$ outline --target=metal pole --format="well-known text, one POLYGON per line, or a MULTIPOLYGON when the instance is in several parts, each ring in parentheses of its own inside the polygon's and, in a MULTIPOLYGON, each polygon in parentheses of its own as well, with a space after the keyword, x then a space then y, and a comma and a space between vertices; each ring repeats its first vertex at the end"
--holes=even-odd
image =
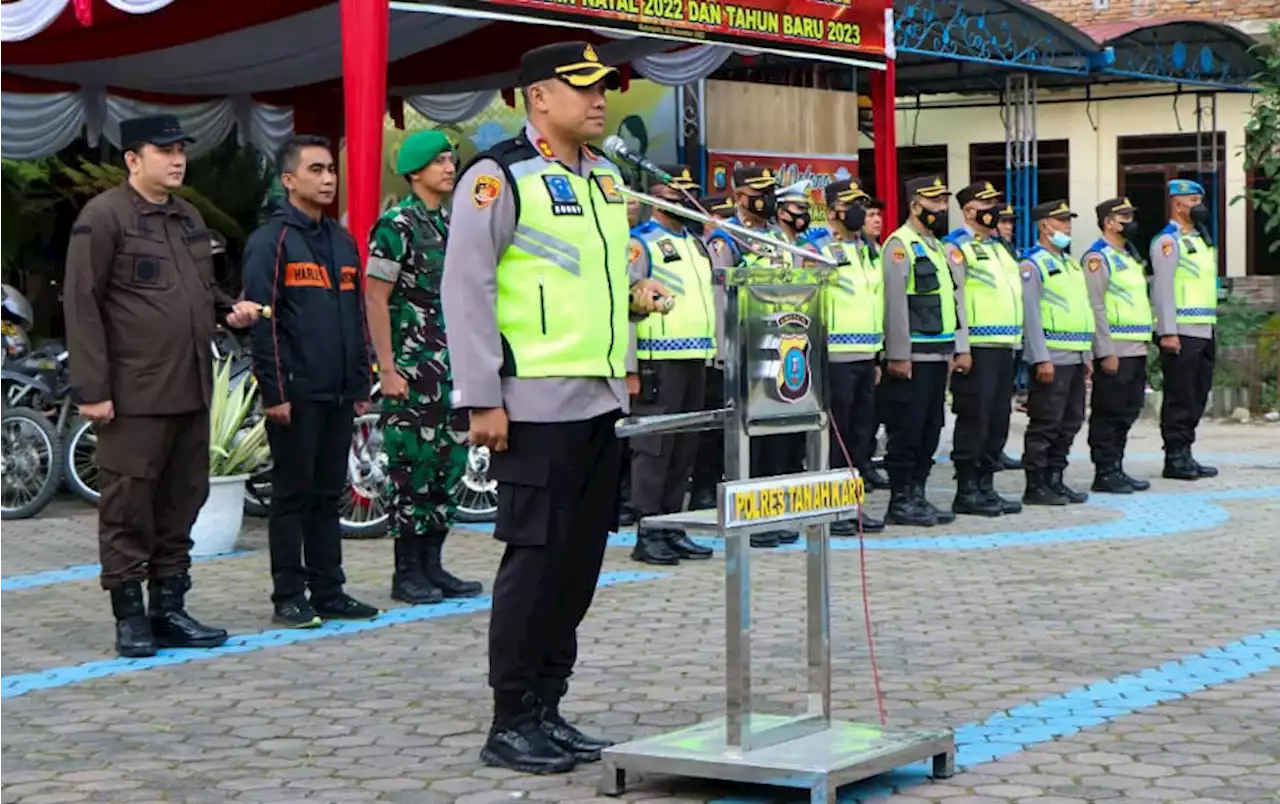
MULTIPOLYGON (((743 739, 750 736, 752 706, 750 640, 750 538, 740 535, 726 537, 726 582, 725 586, 726 620, 726 745, 729 752, 740 756, 747 747, 743 739)), ((740 286, 726 286, 724 393, 725 399, 745 403, 747 378, 743 376, 743 309, 741 294, 749 291, 740 286)), ((729 482, 750 478, 750 441, 746 431, 746 404, 736 404, 734 412, 726 418, 724 434, 725 480, 729 482)), ((725 503, 719 500, 721 511, 725 503)))

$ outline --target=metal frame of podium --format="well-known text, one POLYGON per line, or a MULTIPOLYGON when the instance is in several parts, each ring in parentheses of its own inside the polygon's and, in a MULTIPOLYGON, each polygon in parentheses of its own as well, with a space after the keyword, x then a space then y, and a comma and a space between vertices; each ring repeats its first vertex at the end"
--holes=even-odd
POLYGON ((773 264, 715 270, 716 291, 725 293, 725 408, 622 420, 617 427, 620 437, 724 428, 725 480, 717 490, 717 508, 644 518, 640 525, 722 537, 725 542, 726 708, 723 718, 614 746, 603 751, 600 793, 622 795, 628 772, 725 780, 808 790, 811 802, 835 803, 837 788, 921 760, 932 760, 933 776, 943 779, 954 774, 955 740, 951 730, 906 730, 832 720, 829 569, 829 523, 855 517, 862 498, 862 482, 853 469, 829 470, 827 347, 828 286, 838 280, 831 266, 795 267, 773 264), (751 651, 751 534, 784 528, 802 528, 806 538, 806 644, 808 695, 806 712, 792 716, 760 714, 753 707, 751 651), (750 480, 751 440, 763 436, 804 433, 808 472, 750 480))

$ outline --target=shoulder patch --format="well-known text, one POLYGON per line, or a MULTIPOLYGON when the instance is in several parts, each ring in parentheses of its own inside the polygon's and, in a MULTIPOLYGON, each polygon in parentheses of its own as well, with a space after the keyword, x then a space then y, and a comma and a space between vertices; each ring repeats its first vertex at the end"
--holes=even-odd
POLYGON ((726 248, 726 244, 724 240, 718 237, 711 240, 710 243, 712 250, 719 254, 726 248))
POLYGON ((905 261, 907 256, 906 249, 900 245, 896 245, 890 255, 894 261, 905 261))
POLYGON ((1162 255, 1167 257, 1172 255, 1174 248, 1174 243, 1172 238, 1164 237, 1161 243, 1161 251, 1162 255))
POLYGON ((964 264, 964 256, 961 250, 953 245, 952 247, 948 249, 951 262, 957 265, 964 264))
POLYGON ((1087 268, 1091 272, 1097 272, 1102 266, 1102 257, 1095 253, 1090 256, 1086 263, 1087 268))
POLYGON ((503 183, 501 179, 495 176, 487 174, 482 174, 475 179, 471 194, 474 205, 479 209, 483 209, 493 204, 499 196, 502 190, 503 183))
POLYGON ((1032 269, 1023 269, 1021 272, 1021 276, 1023 281, 1030 281, 1032 274, 1032 269))
POLYGON ((629 245, 628 254, 628 263, 632 263, 640 260, 643 255, 643 248, 639 242, 632 240, 629 245))

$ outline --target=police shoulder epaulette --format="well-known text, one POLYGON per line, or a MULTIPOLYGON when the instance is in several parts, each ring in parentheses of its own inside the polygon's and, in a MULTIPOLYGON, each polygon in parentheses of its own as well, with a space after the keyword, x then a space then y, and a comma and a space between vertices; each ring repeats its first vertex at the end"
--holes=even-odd
POLYGON ((1104 249, 1109 246, 1106 240, 1102 238, 1099 238, 1087 248, 1085 253, 1086 255, 1090 252, 1096 252, 1100 254, 1104 253, 1104 249))
POLYGON ((1169 222, 1157 233, 1156 238, 1165 235, 1174 235, 1178 234, 1179 230, 1176 224, 1169 222))
POLYGON ((956 229, 949 233, 943 238, 944 242, 950 243, 954 245, 961 245, 973 237, 967 229, 962 227, 956 229))

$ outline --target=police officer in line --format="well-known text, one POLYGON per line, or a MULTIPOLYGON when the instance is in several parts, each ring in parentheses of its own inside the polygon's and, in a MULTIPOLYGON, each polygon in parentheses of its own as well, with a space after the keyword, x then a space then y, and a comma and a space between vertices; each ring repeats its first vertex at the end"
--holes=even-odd
MULTIPOLYGON (((834 469, 850 465, 845 453, 862 476, 868 475, 875 446, 875 390, 882 374, 877 359, 883 345, 883 271, 871 262, 862 234, 868 197, 855 180, 842 180, 826 185, 824 192, 828 215, 828 228, 810 228, 804 242, 837 264, 838 278, 828 293, 829 310, 828 339, 830 403, 832 416, 831 465, 834 469)), ((832 536, 856 536, 858 523, 841 520, 831 525, 832 536)), ((884 523, 863 510, 860 523, 865 532, 882 531, 884 523)))
POLYGON ((997 213, 997 220, 996 235, 1000 243, 1016 261, 1017 253, 1015 238, 1015 226, 1017 213, 1011 204, 1004 204, 997 213))
POLYGON ((1168 182, 1172 220, 1156 236, 1149 247, 1153 273, 1152 296, 1164 383, 1161 426, 1165 455, 1164 478, 1191 480, 1217 476, 1218 469, 1198 463, 1192 454, 1197 425, 1202 417, 1212 383, 1216 352, 1215 333, 1216 324, 1218 255, 1206 229, 1211 211, 1204 203, 1204 188, 1194 180, 1178 179, 1168 182))
POLYGON ((186 147, 191 141, 174 115, 155 115, 121 121, 120 132, 128 178, 124 183, 87 202, 72 228, 66 264, 64 306, 73 396, 83 417, 97 423, 100 502, 98 509, 101 585, 109 592, 116 623, 116 650, 122 657, 150 657, 160 648, 211 648, 227 641, 227 631, 204 625, 186 614, 184 600, 190 586, 190 530, 208 494, 212 368, 209 350, 219 318, 232 327, 246 327, 258 318, 260 306, 232 300, 215 286, 211 234, 196 207, 173 193, 182 185, 187 165, 186 147), (142 581, 148 581, 150 617, 143 598, 142 581))
POLYGON ((518 72, 529 120, 521 133, 478 156, 463 172, 454 196, 451 235, 446 254, 442 296, 458 408, 470 411, 470 443, 493 450, 490 474, 499 484, 495 538, 507 544, 494 584, 489 640, 489 682, 494 691, 495 718, 480 757, 487 764, 533 773, 567 772, 578 762, 596 760, 609 742, 585 735, 562 718, 559 708, 577 657, 577 629, 592 600, 610 531, 616 529, 620 455, 614 425, 630 406, 625 378, 628 344, 628 310, 641 317, 657 310, 666 292, 656 280, 629 281, 627 266, 629 227, 620 171, 586 144, 604 133, 606 89, 618 88, 618 70, 601 63, 591 44, 565 41, 524 53, 518 72))
POLYGON ((1024 308, 1024 358, 1032 373, 1027 405, 1029 421, 1025 434, 1024 464, 1026 476, 1025 503, 1031 505, 1062 505, 1086 502, 1088 494, 1068 488, 1063 479, 1073 439, 1085 420, 1085 383, 1092 375, 1092 344, 1096 328, 1107 326, 1105 317, 1099 318, 1092 307, 1082 267, 1066 252, 1071 242, 1071 220, 1077 216, 1063 200, 1046 202, 1032 208, 1031 217, 1037 226, 1038 242, 1021 260, 1024 308))
MULTIPOLYGON (((869 198, 865 203, 866 215, 862 230, 862 241, 864 248, 864 261, 878 272, 883 272, 881 241, 884 221, 883 214, 885 203, 879 199, 869 198)), ((879 429, 881 423, 887 420, 883 388, 883 382, 877 386, 875 396, 874 419, 870 426, 873 436, 871 448, 873 455, 877 445, 875 434, 879 429)), ((873 464, 868 466, 864 478, 867 489, 890 489, 890 482, 883 470, 873 464)), ((880 361, 883 362, 883 352, 880 361)))
MULTIPOLYGON (((681 218, 655 207, 648 221, 632 229, 628 258, 631 281, 655 278, 678 299, 673 309, 666 316, 651 316, 635 325, 640 394, 633 399, 633 414, 640 416, 689 412, 703 409, 707 364, 715 355, 716 314, 712 286, 712 263, 705 243, 681 218)), ((698 444, 697 433, 634 436, 631 440, 632 506, 638 518, 682 511, 698 444)), ((640 528, 632 555, 635 561, 670 566, 682 559, 709 559, 714 551, 692 541, 684 531, 640 528)), ((687 165, 663 167, 673 178, 669 185, 656 181, 647 190, 652 196, 692 207, 686 195, 700 190, 687 165)))
MULTIPOLYGON (((811 203, 808 195, 809 185, 808 180, 800 180, 778 191, 776 221, 787 242, 798 243, 812 222, 811 203)), ((790 252, 785 252, 787 260, 791 257, 790 252)))
POLYGON ((971 370, 971 355, 958 351, 957 332, 966 327, 963 276, 954 276, 940 240, 948 233, 947 210, 951 193, 941 176, 924 176, 906 182, 909 211, 908 221, 886 240, 883 251, 884 269, 886 375, 882 383, 885 398, 889 439, 885 464, 891 485, 891 498, 886 521, 892 524, 927 526, 954 522, 954 512, 935 507, 924 495, 944 421, 944 407, 949 364, 959 374, 971 370))
POLYGON ((700 199, 701 206, 709 213, 717 219, 727 220, 733 217, 736 211, 736 205, 732 196, 728 195, 717 195, 713 196, 708 196, 700 199))
POLYGON ((948 262, 962 274, 967 326, 956 332, 957 352, 970 352, 973 367, 967 372, 955 372, 950 381, 956 420, 951 458, 956 469, 957 491, 953 506, 955 513, 993 517, 1022 511, 1021 503, 998 496, 993 483, 994 474, 1002 468, 1002 453, 1008 436, 1015 369, 1014 352, 1022 337, 1023 309, 1017 263, 999 241, 996 232, 1002 193, 989 182, 977 181, 956 193, 965 223, 945 238, 948 262))
MULTIPOLYGON (((1017 214, 1011 204, 1007 204, 999 210, 997 231, 1001 244, 1016 261, 1017 256, 1016 237, 1014 232, 1017 214)), ((1026 390, 1028 375, 1027 367, 1023 359, 1022 341, 1020 341, 1015 350, 1015 366, 1014 395, 1015 407, 1019 410, 1025 410, 1026 390)), ((1022 462, 1009 456, 1006 452, 1001 452, 1002 470, 1019 470, 1023 468, 1022 462)))
POLYGON ((1128 433, 1143 408, 1147 372, 1147 345, 1152 338, 1153 322, 1144 263, 1132 240, 1137 236, 1136 209, 1127 197, 1117 197, 1100 202, 1095 208, 1101 236, 1082 256, 1096 319, 1106 324, 1097 326, 1093 342, 1094 366, 1088 440, 1095 469, 1092 491, 1125 494, 1149 489, 1150 482, 1130 477, 1122 467, 1128 433))
POLYGON ((452 378, 439 294, 449 223, 441 200, 454 189, 456 162, 453 146, 443 131, 431 130, 409 134, 397 155, 396 171, 408 181, 410 194, 382 214, 370 233, 366 306, 369 332, 379 363, 383 414, 381 424, 388 468, 391 525, 395 543, 391 598, 412 604, 437 603, 445 598, 472 597, 483 591, 480 582, 460 580, 442 567, 442 549, 457 510, 455 491, 467 468, 466 416, 451 407, 452 378))

